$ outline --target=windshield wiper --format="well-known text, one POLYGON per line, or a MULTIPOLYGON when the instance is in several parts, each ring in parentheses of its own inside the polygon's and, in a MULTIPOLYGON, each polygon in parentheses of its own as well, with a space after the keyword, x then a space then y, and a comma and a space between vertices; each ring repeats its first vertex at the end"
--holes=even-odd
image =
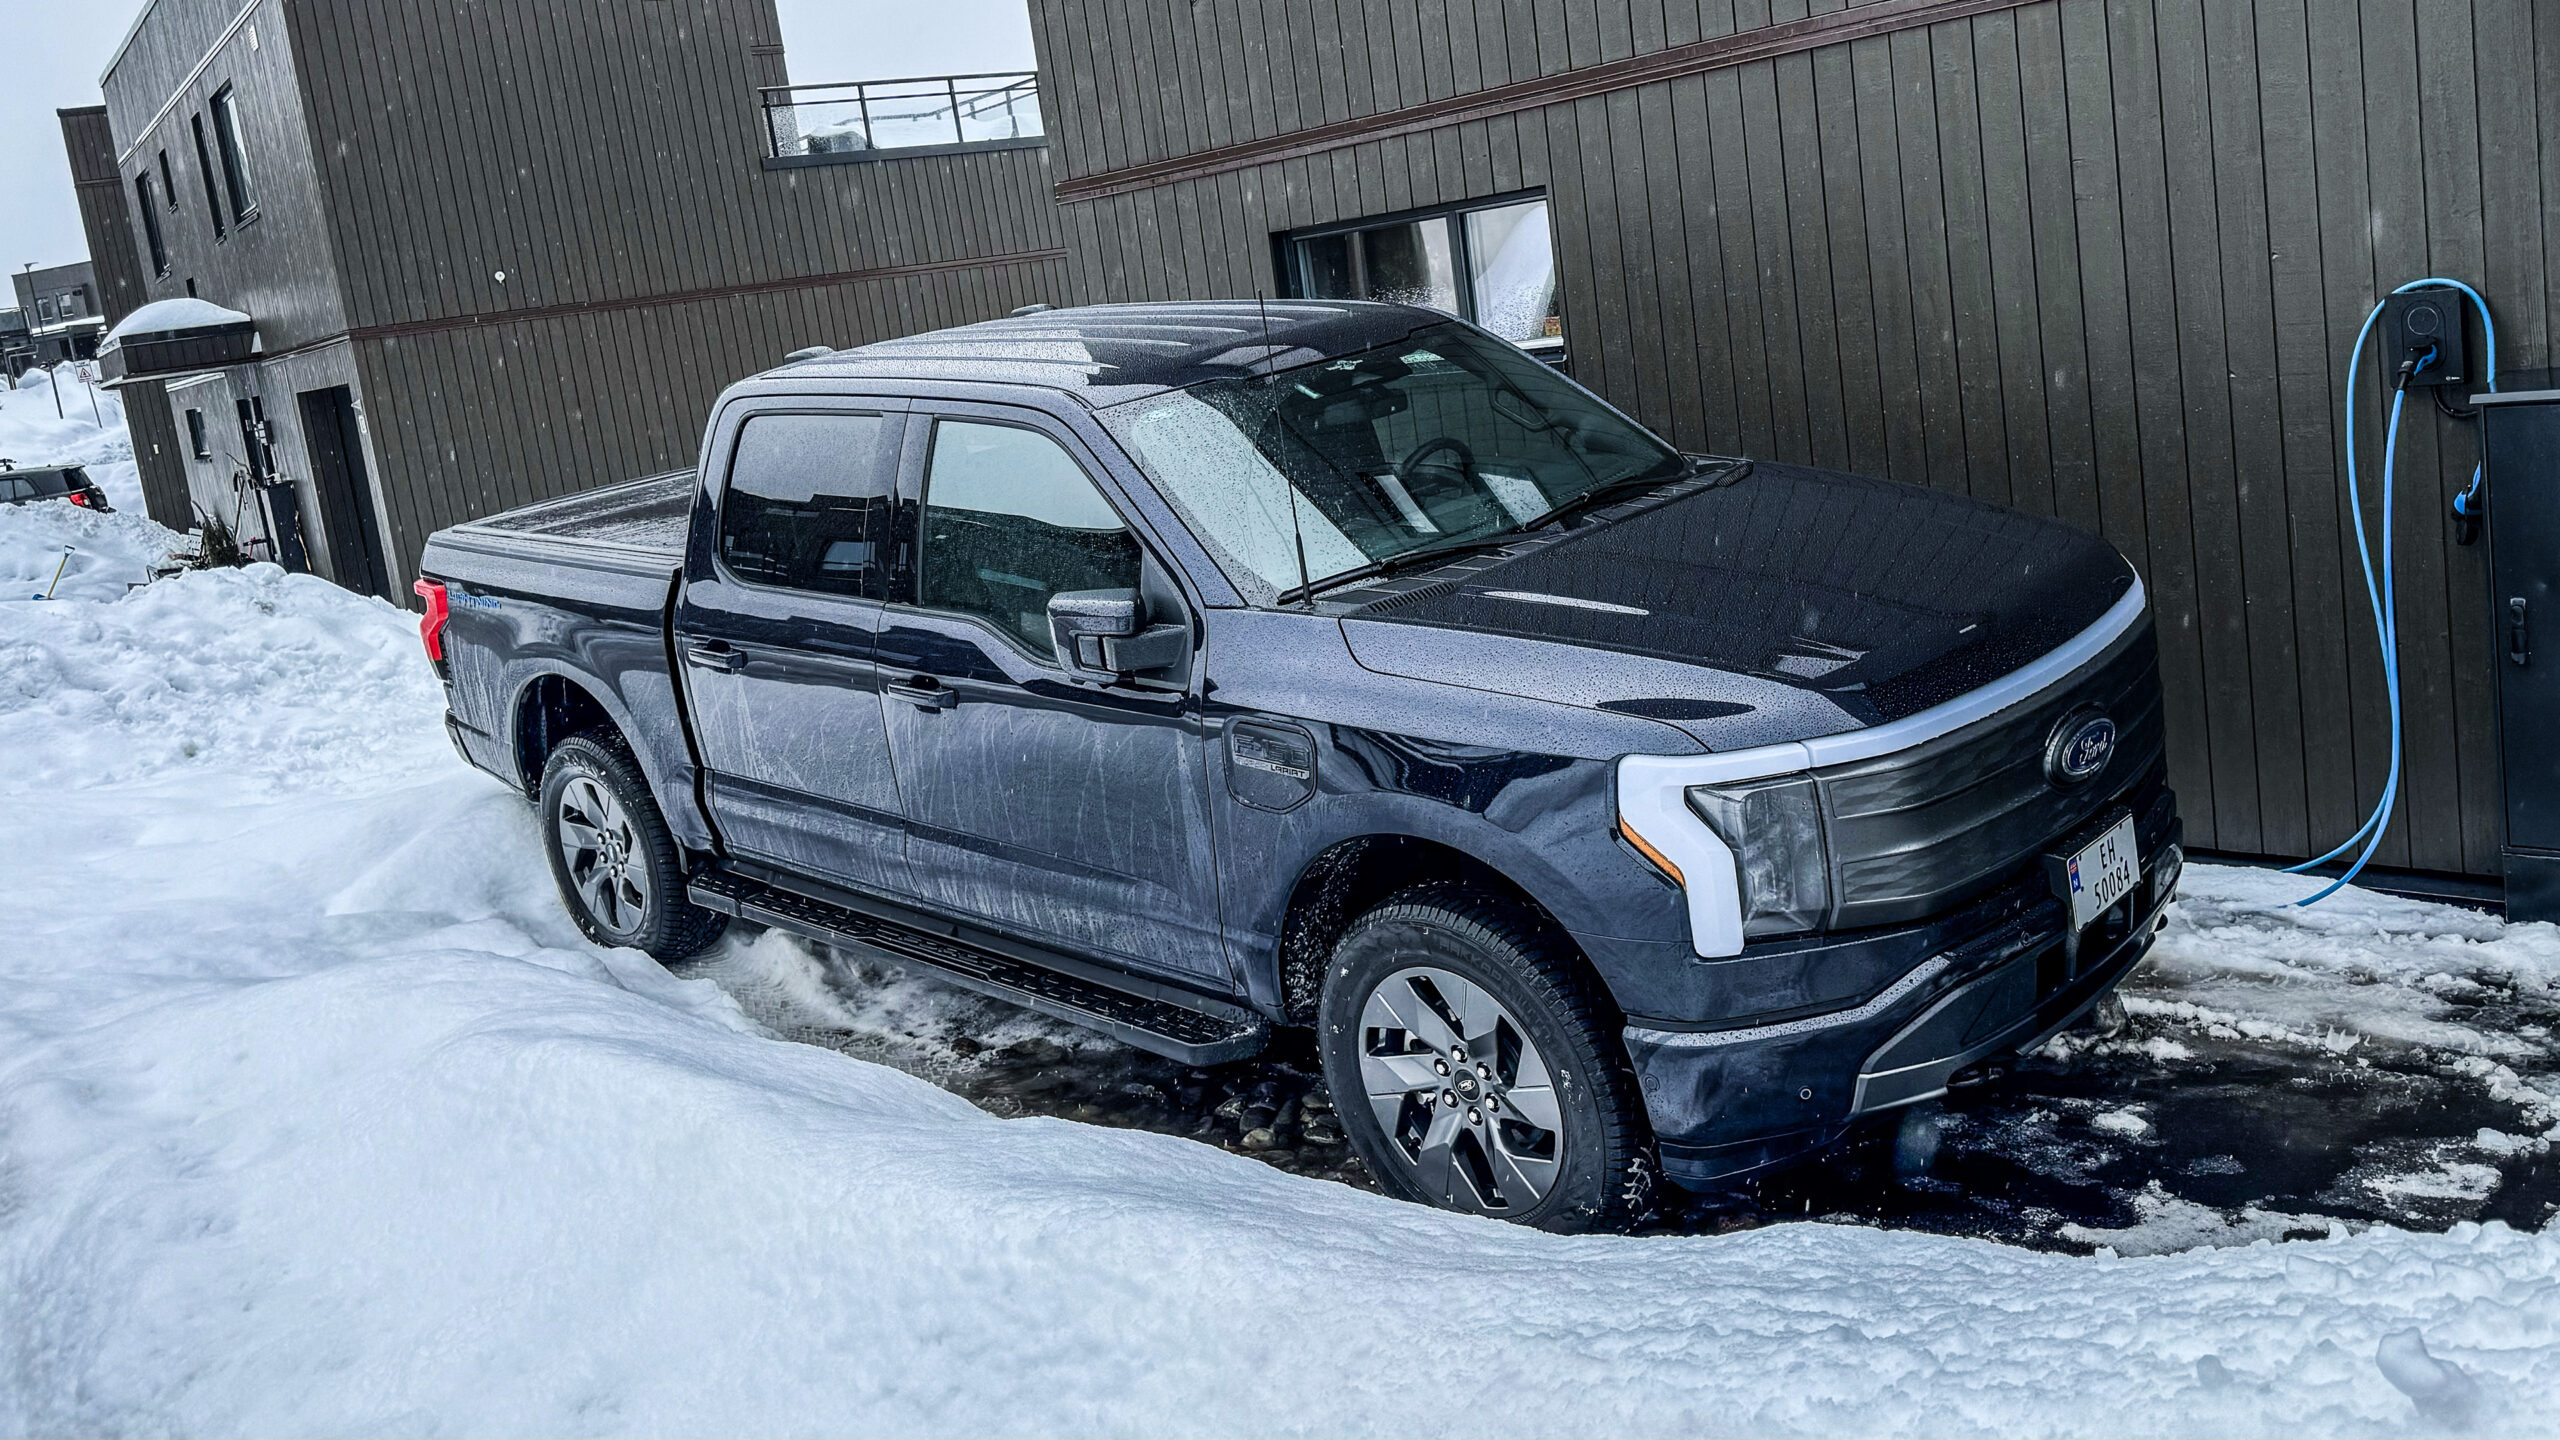
POLYGON ((1536 529, 1562 522, 1629 492, 1654 488, 1697 477, 1707 468, 1700 458, 1689 458, 1678 472, 1668 476, 1636 475, 1605 482, 1555 506, 1548 511, 1523 525, 1524 530, 1536 529))
POLYGON ((1375 578, 1465 553, 1499 548, 1517 542, 1525 531, 1518 529, 1508 529, 1490 534, 1448 540, 1399 552, 1300 586, 1281 591, 1274 597, 1277 604, 1285 605, 1358 580, 1375 578))

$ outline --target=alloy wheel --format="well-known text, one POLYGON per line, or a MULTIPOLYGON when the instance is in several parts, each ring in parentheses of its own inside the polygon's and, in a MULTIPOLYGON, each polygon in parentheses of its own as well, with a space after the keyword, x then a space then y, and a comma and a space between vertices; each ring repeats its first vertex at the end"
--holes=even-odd
POLYGON ((560 793, 556 839, 571 882, 599 925, 619 935, 636 931, 645 923, 652 894, 647 860, 640 837, 620 801, 598 780, 582 775, 570 780, 560 793))
POLYGON ((1389 1142, 1389 1151, 1426 1195, 1453 1207, 1500 1215, 1526 1211, 1544 1197, 1558 1176, 1563 1146, 1563 1120, 1548 1067, 1521 1023, 1489 991, 1446 969, 1418 967, 1396 971, 1375 987, 1364 1005, 1359 1038, 1359 1064, 1367 1102, 1389 1142))

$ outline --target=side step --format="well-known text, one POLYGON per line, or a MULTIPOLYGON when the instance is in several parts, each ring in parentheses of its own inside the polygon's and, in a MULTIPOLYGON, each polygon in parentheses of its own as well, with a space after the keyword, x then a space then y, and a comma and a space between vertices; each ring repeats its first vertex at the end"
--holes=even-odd
POLYGON ((1100 968, 1003 951, 961 937, 954 927, 920 917, 909 922, 787 889, 726 867, 697 874, 687 886, 690 899, 702 907, 849 949, 870 951, 890 960, 926 966, 957 985, 1061 1020, 1099 1030, 1133 1046, 1187 1064, 1217 1064, 1249 1057, 1265 1047, 1269 1023, 1247 1007, 1129 976, 1102 980, 1100 968))

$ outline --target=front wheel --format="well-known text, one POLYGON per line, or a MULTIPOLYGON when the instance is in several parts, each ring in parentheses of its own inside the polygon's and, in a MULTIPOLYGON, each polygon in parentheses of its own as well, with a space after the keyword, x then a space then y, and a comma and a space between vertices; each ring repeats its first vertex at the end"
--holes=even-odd
POLYGON ((1511 900, 1461 887, 1435 884, 1397 895, 1356 921, 1338 943, 1319 1002, 1318 1032, 1324 1072, 1349 1139, 1383 1189, 1399 1198, 1564 1231, 1625 1228, 1652 1209, 1655 1164, 1649 1130, 1622 1047, 1604 1020, 1605 1003, 1577 967, 1569 941, 1511 900))
POLYGON ((629 753, 612 739, 589 731, 561 743, 545 765, 539 803, 551 865, 566 908, 585 936, 601 946, 639 948, 663 962, 694 956, 716 941, 728 918, 692 904, 685 896, 682 857, 629 753))

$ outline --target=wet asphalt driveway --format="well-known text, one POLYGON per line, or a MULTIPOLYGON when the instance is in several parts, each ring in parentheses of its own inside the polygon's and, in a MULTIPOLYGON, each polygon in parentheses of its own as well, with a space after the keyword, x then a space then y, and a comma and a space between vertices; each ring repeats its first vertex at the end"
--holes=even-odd
MULTIPOLYGON (((2550 1097, 2560 1093, 2560 997, 2539 971, 2456 933, 2327 939, 2270 975, 2260 952, 2285 953, 2291 923, 2209 900, 2125 986, 2130 1018, 2113 1036, 2071 1032, 2001 1076, 1853 1136, 1829 1153, 1713 1199, 1673 1192, 1648 1231, 1712 1233, 1809 1218, 1984 1237, 2045 1249, 2145 1253, 2386 1224, 2425 1230, 2487 1219, 2538 1230, 2560 1212, 2560 1169, 2550 1097), (2420 1043, 2303 1022, 2306 1004, 2398 1017, 2420 1043), (2450 946, 2448 968, 2414 977, 2400 950, 2374 960, 2328 954, 2347 943, 2450 946), (2269 1020, 2233 1010, 2234 975, 2259 988, 2269 1020)), ((1000 1116, 1041 1115, 1184 1136, 1302 1175, 1368 1188, 1371 1180, 1347 1145, 1305 1032, 1286 1032, 1263 1057, 1215 1068, 1181 1066, 888 966, 818 955, 781 936, 764 936, 682 968, 718 982, 776 1033, 915 1072, 1000 1116)))

